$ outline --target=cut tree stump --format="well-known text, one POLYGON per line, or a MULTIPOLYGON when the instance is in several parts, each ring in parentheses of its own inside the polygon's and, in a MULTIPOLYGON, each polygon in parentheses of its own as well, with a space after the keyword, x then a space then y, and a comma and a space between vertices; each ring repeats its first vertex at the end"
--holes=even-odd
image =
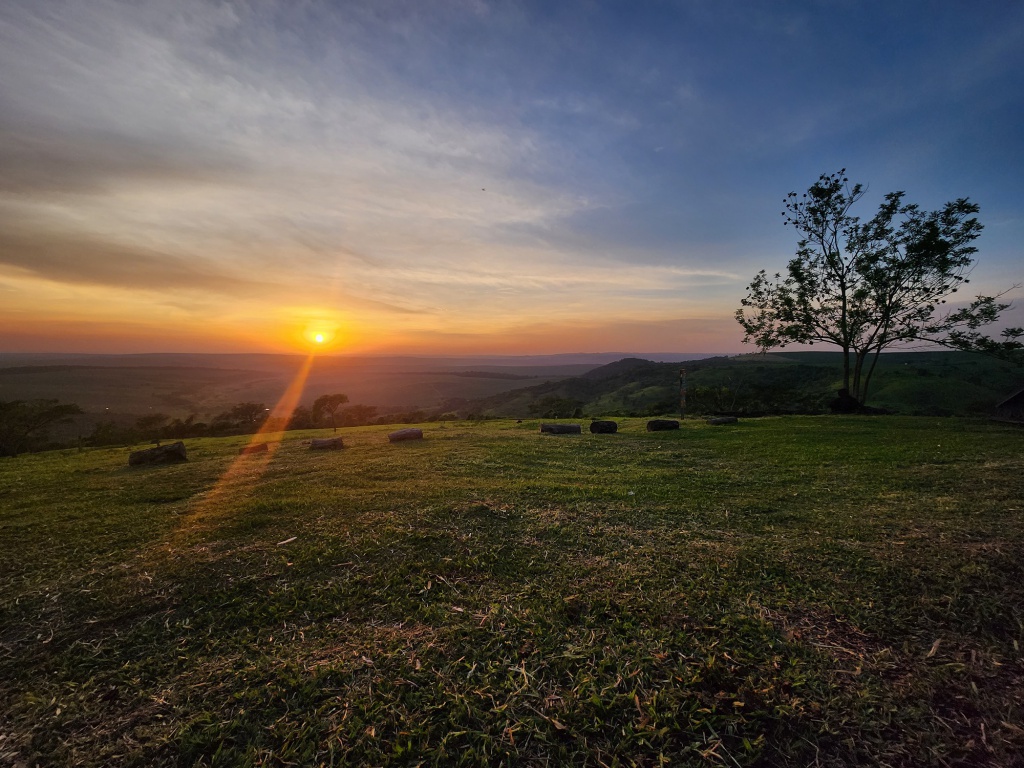
POLYGON ((245 446, 239 450, 239 455, 246 455, 266 452, 269 450, 267 443, 258 443, 246 446, 245 446))
POLYGON ((335 438, 311 439, 310 444, 310 450, 338 450, 344 448, 343 440, 340 436, 335 438))
POLYGON ((391 433, 388 436, 389 441, 393 443, 402 441, 423 439, 423 433, 421 429, 415 428, 404 428, 391 433))
POLYGON ((582 434, 582 429, 580 425, 576 424, 542 424, 540 426, 540 433, 557 434, 582 434))
POLYGON ((677 430, 680 426, 680 422, 677 420, 661 419, 655 419, 647 422, 647 432, 677 430))
POLYGON ((137 466, 153 464, 179 463, 187 461, 186 450, 183 442, 178 442, 132 452, 129 456, 128 462, 129 466, 137 466))
POLYGON ((591 422, 590 427, 590 432, 594 434, 611 434, 617 432, 617 422, 609 420, 596 420, 591 422))

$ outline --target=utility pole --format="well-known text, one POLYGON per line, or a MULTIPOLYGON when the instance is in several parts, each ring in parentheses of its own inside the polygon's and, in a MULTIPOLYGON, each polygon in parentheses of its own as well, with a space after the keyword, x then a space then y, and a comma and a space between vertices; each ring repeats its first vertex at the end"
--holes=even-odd
POLYGON ((679 374, 679 386, 680 408, 680 414, 681 418, 685 418, 686 408, 686 369, 681 367, 679 374))

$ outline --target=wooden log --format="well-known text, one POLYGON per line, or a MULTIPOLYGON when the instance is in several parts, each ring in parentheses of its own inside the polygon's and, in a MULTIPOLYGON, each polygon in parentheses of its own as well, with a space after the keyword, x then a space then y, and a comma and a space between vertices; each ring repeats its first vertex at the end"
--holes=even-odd
POLYGON ((647 426, 646 427, 648 432, 660 431, 677 430, 680 426, 680 422, 677 420, 661 419, 655 419, 647 422, 647 426))
POLYGON ((582 429, 580 425, 576 424, 547 424, 541 423, 540 430, 541 433, 556 434, 582 434, 582 429))
POLYGON ((720 417, 713 417, 706 420, 709 425, 718 425, 733 424, 738 422, 737 417, 731 416, 724 416, 720 417))
POLYGON ((187 461, 186 449, 183 442, 179 441, 174 443, 141 450, 130 453, 128 461, 129 466, 139 466, 153 464, 178 463, 187 461))
POLYGON ((268 450, 268 443, 256 443, 244 447, 239 450, 239 455, 246 455, 267 452, 268 450))
POLYGON ((404 428, 391 433, 387 436, 391 443, 402 441, 423 439, 423 433, 421 429, 415 428, 404 428))
POLYGON ((343 440, 340 436, 335 438, 311 439, 310 444, 310 450, 338 450, 344 448, 343 440))
POLYGON ((590 427, 590 432, 594 434, 611 434, 617 432, 617 422, 609 420, 596 420, 591 422, 590 427))

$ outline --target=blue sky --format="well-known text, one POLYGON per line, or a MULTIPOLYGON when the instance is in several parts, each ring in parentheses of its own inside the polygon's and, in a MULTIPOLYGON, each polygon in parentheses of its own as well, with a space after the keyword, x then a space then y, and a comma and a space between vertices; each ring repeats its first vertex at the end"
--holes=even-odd
POLYGON ((782 197, 841 167, 870 189, 859 213, 866 218, 885 192, 900 189, 926 208, 966 195, 981 205, 984 226, 973 285, 989 293, 1023 281, 1024 5, 1010 2, 507 2, 208 2, 4 1, 0 11, 0 351, 288 350, 317 329, 330 334, 336 351, 478 353, 602 351, 741 351, 741 333, 731 315, 758 268, 781 269, 794 250, 793 234, 781 224, 782 197))

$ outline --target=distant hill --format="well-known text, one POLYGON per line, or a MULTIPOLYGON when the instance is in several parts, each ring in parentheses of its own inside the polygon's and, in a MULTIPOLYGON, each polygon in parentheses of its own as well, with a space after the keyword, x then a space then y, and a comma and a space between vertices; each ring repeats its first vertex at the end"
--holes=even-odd
MULTIPOLYGON (((197 354, 169 353, 108 355, 84 354, 0 353, 0 401, 43 398, 78 403, 89 415, 133 421, 135 416, 157 412, 184 418, 193 413, 203 420, 244 401, 274 405, 302 367, 305 356, 276 354, 197 354)), ((627 355, 578 353, 557 355, 436 357, 323 355, 316 357, 306 382, 302 403, 308 407, 318 395, 337 392, 347 393, 351 402, 384 408, 411 408, 443 411, 461 408, 467 400, 492 396, 528 383, 542 383, 580 375, 627 355)), ((655 354, 656 359, 681 361, 702 355, 655 354)))
MULTIPOLYGON (((793 352, 708 358, 674 365, 635 358, 623 359, 577 376, 495 394, 464 405, 470 415, 520 417, 646 416, 678 412, 680 367, 686 368, 687 412, 750 414, 823 412, 842 384, 841 354, 837 352, 793 352)), ((953 352, 886 353, 879 360, 868 397, 870 405, 909 415, 986 415, 1007 395, 1024 385, 1024 368, 976 355, 953 352)))
MULTIPOLYGON (((58 444, 92 436, 103 424, 129 428, 143 416, 163 415, 176 419, 206 423, 240 403, 248 402, 274 406, 302 368, 305 356, 273 354, 133 354, 121 355, 0 353, 0 401, 51 399, 79 405, 85 413, 48 430, 49 439, 58 444)), ((372 408, 379 416, 420 414, 419 418, 468 412, 467 401, 495 396, 528 383, 542 384, 582 375, 595 368, 620 359, 623 355, 579 353, 562 355, 435 357, 318 355, 309 371, 300 404, 308 408, 319 395, 345 392, 352 404, 372 408)), ((686 360, 690 355, 653 355, 659 359, 686 360)))
MULTIPOLYGON (((378 355, 320 355, 316 357, 318 367, 326 369, 393 371, 433 370, 472 370, 542 368, 548 370, 556 368, 589 369, 629 357, 638 357, 659 362, 673 362, 712 357, 713 353, 662 353, 605 352, 601 353, 570 353, 539 355, 478 355, 456 356, 378 355)), ((46 353, 0 352, 0 370, 18 367, 67 366, 134 368, 211 368, 233 370, 268 371, 295 370, 302 362, 305 356, 296 354, 246 353, 142 353, 120 354, 46 353)))
MULTIPOLYGON (((197 414, 202 420, 244 401, 275 404, 302 366, 304 358, 292 355, 168 355, 0 355, 0 401, 42 398, 78 403, 87 413, 108 416, 162 412, 173 417, 197 414)), ((308 376, 302 401, 308 407, 319 394, 345 392, 352 402, 376 406, 434 409, 449 401, 488 396, 523 385, 524 381, 542 382, 583 374, 599 363, 553 362, 548 365, 537 364, 536 358, 523 358, 518 365, 497 365, 497 358, 416 358, 408 357, 352 358, 327 356, 316 358, 308 376)))
MULTIPOLYGON (((571 361, 580 357, 514 358, 517 364, 499 365, 499 358, 319 358, 310 373, 301 402, 308 407, 322 393, 345 392, 353 404, 377 407, 379 415, 419 413, 419 418, 537 417, 650 416, 678 413, 680 368, 686 368, 688 414, 727 413, 741 415, 825 412, 841 383, 841 356, 835 352, 786 352, 661 362, 630 356, 600 365, 571 361)), ((47 398, 80 405, 86 413, 50 430, 51 439, 60 442, 89 436, 102 423, 133 425, 141 415, 159 414, 204 422, 244 401, 274 405, 295 375, 303 358, 283 355, 196 355, 74 356, 38 356, 31 358, 0 354, 0 401, 47 398)), ((907 415, 990 416, 996 404, 1024 386, 1024 368, 978 356, 950 351, 883 354, 869 392, 869 404, 907 415)))

